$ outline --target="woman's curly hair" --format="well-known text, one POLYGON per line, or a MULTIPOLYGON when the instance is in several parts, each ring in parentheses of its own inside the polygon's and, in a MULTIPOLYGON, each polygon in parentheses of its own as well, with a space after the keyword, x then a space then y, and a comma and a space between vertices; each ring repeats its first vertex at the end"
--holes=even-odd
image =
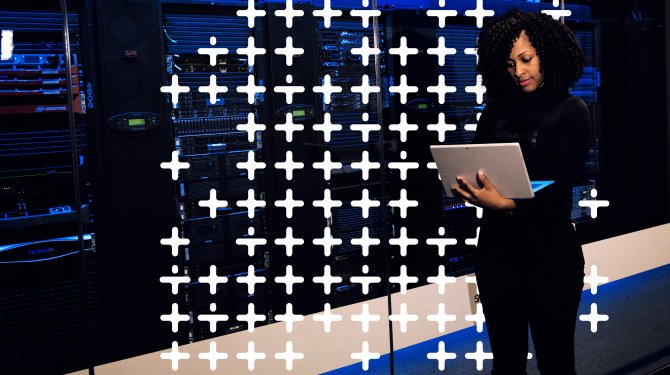
POLYGON ((544 87, 555 93, 567 93, 568 89, 573 86, 582 74, 585 62, 583 53, 571 30, 562 23, 555 20, 549 15, 531 12, 523 12, 518 9, 512 9, 483 27, 478 39, 478 50, 479 62, 477 68, 482 74, 483 83, 487 89, 487 97, 492 100, 508 98, 515 95, 518 91, 516 84, 507 72, 506 65, 515 40, 520 36, 521 32, 525 30, 531 44, 536 49, 544 76, 544 87))

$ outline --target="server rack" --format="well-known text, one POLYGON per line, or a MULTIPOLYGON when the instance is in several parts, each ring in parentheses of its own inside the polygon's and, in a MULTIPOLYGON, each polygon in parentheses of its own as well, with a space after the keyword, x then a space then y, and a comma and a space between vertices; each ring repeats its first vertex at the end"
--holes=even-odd
POLYGON ((235 282, 236 278, 246 276, 251 265, 256 276, 267 277, 270 263, 270 254, 267 247, 258 247, 253 256, 248 256, 247 247, 237 240, 245 238, 266 239, 265 208, 258 207, 248 210, 237 203, 248 198, 263 201, 265 196, 264 172, 258 171, 252 179, 248 172, 236 165, 248 161, 250 152, 255 162, 263 162, 263 132, 257 131, 250 141, 248 132, 237 128, 253 118, 253 122, 262 123, 259 115, 262 96, 255 97, 250 104, 246 94, 236 92, 236 88, 247 83, 248 75, 255 75, 255 69, 246 56, 235 53, 239 49, 247 46, 248 38, 260 34, 247 27, 246 19, 235 16, 235 9, 223 7, 184 8, 174 4, 166 6, 164 11, 167 71, 168 76, 177 76, 181 85, 188 86, 192 89, 173 106, 171 120, 175 135, 174 144, 181 160, 190 163, 190 168, 180 172, 176 199, 180 217, 180 237, 189 238, 190 244, 183 250, 183 272, 192 280, 185 288, 188 309, 191 319, 190 340, 198 340, 246 329, 245 325, 233 319, 236 315, 245 313, 249 303, 254 303, 256 313, 266 315, 266 322, 271 319, 271 294, 267 284, 256 286, 254 293, 248 293, 246 287, 235 282), (215 218, 211 218, 209 211, 197 203, 209 198, 213 189, 219 198, 228 201, 228 206, 217 211, 215 218), (216 77, 217 84, 228 88, 227 93, 218 95, 214 100, 206 93, 199 92, 197 88, 209 85, 211 76, 216 77), (229 315, 229 320, 219 323, 215 332, 210 331, 209 323, 197 319, 202 314, 214 313, 229 315), (209 285, 198 280, 212 273, 229 278, 229 283, 218 285, 215 293, 210 293, 209 285), (197 53, 200 48, 227 48, 228 53, 219 55, 212 66, 208 56, 197 53))
POLYGON ((599 24, 591 19, 582 19, 578 21, 566 20, 566 23, 573 31, 584 53, 585 59, 584 73, 571 91, 573 95, 580 97, 590 108, 592 125, 592 141, 588 158, 580 179, 573 188, 572 221, 577 224, 586 225, 593 221, 587 208, 579 206, 579 201, 593 199, 591 194, 592 190, 597 188, 598 175, 600 170, 599 161, 599 148, 598 129, 600 125, 598 94, 600 83, 598 40, 599 24))
MULTIPOLYGON (((303 33, 301 46, 305 48, 303 60, 297 69, 286 67, 279 61, 270 63, 273 86, 283 84, 287 75, 298 71, 311 73, 303 80, 306 91, 299 103, 311 109, 313 114, 299 119, 304 126, 298 145, 305 163, 302 179, 293 183, 287 182, 286 187, 296 187, 307 205, 326 199, 326 194, 339 205, 326 214, 321 208, 308 208, 301 217, 293 220, 293 228, 298 227, 305 236, 305 244, 300 257, 281 257, 282 261, 300 269, 306 280, 329 273, 343 280, 333 286, 333 290, 326 294, 321 285, 304 286, 299 296, 287 296, 286 302, 297 303, 302 313, 314 313, 322 310, 326 302, 335 307, 385 295, 387 291, 388 269, 386 248, 390 231, 387 208, 391 175, 387 172, 385 155, 390 149, 391 138, 384 119, 390 107, 388 64, 385 57, 386 40, 380 37, 379 78, 375 69, 374 56, 365 61, 351 49, 373 45, 374 37, 371 24, 364 28, 360 19, 349 15, 348 9, 342 9, 344 15, 333 20, 327 26, 322 19, 311 16, 315 7, 303 6, 305 17, 300 21, 303 28, 296 31, 288 30, 280 21, 269 27, 276 45, 284 45, 284 37, 303 33), (313 88, 325 85, 327 80, 342 91, 331 95, 329 102, 313 88), (338 164, 327 177, 313 165, 329 158, 338 164), (374 283, 367 292, 355 280, 356 276, 379 277, 380 283, 374 283), (364 215, 356 201, 362 200, 364 191, 368 199, 379 203, 364 215), (307 245, 328 236, 342 242, 327 249, 320 246, 307 245), (364 85, 379 86, 379 94, 361 95, 354 87, 364 85), (367 236, 380 241, 365 250, 355 240, 367 236), (360 168, 363 160, 375 163, 377 167, 365 172, 360 168), (328 122, 339 127, 328 134, 320 128, 328 122), (365 137, 360 129, 367 128, 374 129, 365 137)), ((282 97, 275 95, 268 107, 278 123, 283 123, 288 106, 282 97)), ((295 150, 297 145, 284 142, 282 133, 276 143, 276 155, 283 155, 286 150, 295 150)), ((387 14, 379 17, 382 33, 388 19, 387 14)), ((285 225, 274 228, 283 234, 285 225)), ((280 256, 283 249, 276 249, 280 256)))
POLYGON ((381 76, 377 77, 374 56, 369 56, 367 65, 362 61, 365 57, 353 53, 352 48, 360 48, 366 44, 372 47, 374 39, 372 24, 364 28, 360 19, 349 16, 343 10, 344 16, 332 21, 328 28, 320 18, 316 23, 316 40, 318 50, 316 68, 319 86, 324 84, 324 77, 329 76, 332 84, 342 87, 342 92, 333 95, 329 104, 325 103, 322 97, 317 98, 320 108, 319 124, 323 122, 325 116, 330 116, 331 123, 342 125, 342 130, 332 133, 329 143, 321 136, 318 141, 326 150, 330 150, 334 159, 342 163, 342 169, 333 175, 327 186, 331 191, 334 199, 342 200, 342 206, 334 209, 332 219, 326 223, 331 229, 333 236, 342 240, 342 244, 336 247, 328 264, 333 270, 333 274, 342 277, 343 282, 336 286, 334 296, 336 305, 343 305, 386 294, 385 283, 375 284, 367 295, 361 294, 361 285, 351 282, 351 277, 364 274, 379 276, 383 281, 388 279, 385 263, 385 247, 392 230, 387 221, 389 214, 387 205, 390 196, 393 177, 387 166, 394 135, 389 132, 387 119, 391 104, 388 88, 392 81, 386 53, 387 49, 385 26, 389 20, 388 14, 383 14, 378 18, 380 34, 379 43, 379 71, 381 76), (379 84, 379 93, 370 94, 366 103, 363 95, 356 93, 354 87, 362 85, 366 76, 373 87, 379 84), (367 255, 355 241, 364 235, 363 228, 367 229, 367 235, 380 241, 379 245, 371 245, 367 255), (356 202, 362 199, 365 193, 370 200, 379 202, 378 206, 370 208, 366 218, 356 202), (369 134, 366 142, 357 127, 379 125, 380 130, 369 134), (365 172, 356 166, 366 159, 379 167, 365 172), (367 266, 367 274, 362 268, 367 266))
POLYGON ((9 373, 44 373, 73 371, 87 366, 86 344, 96 345, 86 337, 84 290, 90 318, 97 316, 99 305, 93 286, 85 282, 95 280, 95 236, 92 222, 89 155, 86 128, 86 86, 79 42, 80 26, 78 13, 68 12, 66 21, 56 4, 24 5, 4 6, 0 13, 0 29, 9 31, 13 47, 0 62, 0 118, 0 234, 0 324, 3 334, 0 344, 0 368, 9 373), (79 174, 82 207, 77 206, 74 174, 79 174), (75 135, 71 135, 67 112, 72 112, 75 135), (65 20, 68 26, 70 41, 63 40, 65 20), (71 69, 68 68, 66 41, 70 47, 71 69), (69 107, 67 94, 71 89, 73 106, 69 107), (73 165, 73 153, 77 154, 77 162, 73 165), (68 87, 68 74, 71 78, 72 87, 68 87), (84 227, 78 229, 78 218, 84 227))

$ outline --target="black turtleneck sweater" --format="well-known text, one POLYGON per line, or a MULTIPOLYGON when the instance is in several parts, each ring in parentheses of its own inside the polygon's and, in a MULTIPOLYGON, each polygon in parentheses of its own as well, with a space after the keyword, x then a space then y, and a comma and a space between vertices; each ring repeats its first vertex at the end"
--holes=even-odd
POLYGON ((515 199, 516 210, 500 212, 486 210, 484 220, 499 217, 513 217, 534 222, 541 221, 570 221, 572 205, 572 185, 579 177, 588 155, 591 137, 590 114, 587 106, 581 99, 567 94, 558 95, 541 88, 531 93, 520 93, 517 98, 504 103, 489 103, 485 108, 478 123, 474 143, 492 143, 519 142, 528 171, 531 180, 554 180, 554 183, 535 193, 535 197, 530 199, 515 199))

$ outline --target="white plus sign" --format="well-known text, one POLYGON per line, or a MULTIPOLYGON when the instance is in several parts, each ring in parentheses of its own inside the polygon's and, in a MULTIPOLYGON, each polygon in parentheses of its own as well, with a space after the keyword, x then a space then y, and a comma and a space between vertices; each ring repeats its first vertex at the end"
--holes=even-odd
POLYGON ((342 163, 338 162, 333 162, 331 159, 331 155, 330 151, 324 151, 324 162, 316 162, 312 164, 314 169, 319 169, 323 170, 325 180, 330 180, 332 170, 342 168, 342 163))
POLYGON ((266 316, 261 314, 255 314, 255 306, 252 302, 248 304, 248 309, 246 314, 241 314, 236 316, 237 321, 242 322, 246 322, 248 326, 248 332, 255 332, 255 322, 262 322, 266 320, 266 316))
POLYGON ((369 349, 369 344, 367 340, 362 343, 362 348, 361 352, 356 352, 351 354, 351 358, 362 361, 362 369, 366 372, 369 368, 369 364, 370 360, 375 359, 380 359, 380 353, 370 352, 369 349))
POLYGON ((603 284, 609 282, 609 277, 599 276, 597 271, 598 267, 596 265, 592 265, 590 269, 591 271, 590 275, 584 277, 584 282, 590 285, 590 290, 593 295, 597 294, 598 288, 598 284, 603 284))
POLYGON ((476 234, 475 238, 466 238, 465 240, 465 244, 468 245, 473 246, 477 246, 479 237, 480 229, 479 225, 476 229, 476 234))
POLYGON ((567 17, 571 16, 571 11, 566 9, 565 10, 555 9, 552 9, 548 10, 541 10, 541 13, 547 14, 551 16, 554 20, 558 20, 562 17, 567 17))
MULTIPOLYGON (((248 370, 253 371, 255 367, 255 360, 261 360, 266 358, 266 354, 261 352, 255 352, 255 344, 252 340, 248 344, 248 348, 247 352, 237 353, 236 357, 239 359, 247 360, 248 364, 248 370)), ((252 1, 254 0, 249 0, 252 1)))
POLYGON ((370 162, 369 157, 369 151, 362 151, 362 158, 361 162, 351 162, 351 168, 358 169, 362 170, 362 174, 363 180, 368 180, 370 170, 375 169, 380 169, 381 164, 377 162, 370 162))
POLYGON ((489 360, 493 359, 493 353, 483 352, 483 343, 479 340, 476 345, 476 352, 465 353, 465 359, 471 359, 476 361, 476 369, 481 372, 483 368, 483 360, 489 360))
POLYGON ((486 87, 482 85, 482 76, 478 74, 476 80, 476 85, 474 86, 466 86, 465 91, 469 93, 475 93, 476 95, 476 100, 478 104, 482 104, 483 100, 483 96, 486 91, 486 87))
POLYGON ((162 352, 159 357, 162 359, 170 360, 172 365, 172 370, 177 371, 179 367, 178 364, 179 360, 186 360, 190 358, 190 353, 179 352, 178 345, 177 341, 172 342, 171 352, 162 352))
POLYGON ((249 227, 247 232, 247 236, 238 238, 235 241, 236 245, 247 246, 248 256, 254 256, 255 252, 255 246, 262 246, 267 244, 267 240, 263 238, 253 238, 255 231, 254 227, 249 227))
POLYGON ((369 95, 372 93, 380 93, 380 86, 369 86, 369 76, 366 74, 361 77, 362 81, 361 86, 352 86, 350 90, 353 93, 357 93, 361 94, 361 99, 363 104, 368 104, 369 100, 369 95))
MULTIPOLYGON (((323 322, 324 326, 324 332, 327 333, 331 332, 332 323, 336 321, 342 321, 342 316, 338 314, 331 314, 331 307, 329 303, 325 303, 324 306, 323 313, 321 314, 313 315, 312 320, 323 322)), ((325 293, 328 294, 330 293, 325 293)))
MULTIPOLYGON (((370 24, 370 17, 378 17, 383 13, 378 10, 362 9, 355 9, 348 13, 353 17, 361 17, 361 23, 366 30, 370 24)), ((367 0, 363 0, 363 6, 366 7, 369 6, 366 4, 367 0)))
MULTIPOLYGON (((416 124, 409 124, 407 121, 407 114, 403 112, 400 116, 400 122, 397 124, 390 124, 389 129, 393 131, 398 131, 400 134, 400 138, 401 142, 407 142, 408 133, 411 131, 417 131, 420 127, 416 124)), ((405 101, 401 100, 403 103, 405 101)))
POLYGON ((299 93, 303 93, 306 89, 302 86, 294 86, 290 85, 293 82, 293 78, 290 74, 286 76, 286 81, 289 85, 283 86, 275 86, 274 91, 278 93, 282 93, 285 95, 287 104, 292 104, 293 99, 293 95, 299 93))
POLYGON ((475 205, 468 202, 465 202, 465 206, 468 207, 474 207, 476 212, 476 217, 479 219, 481 219, 483 215, 483 208, 475 205))
POLYGON ((258 10, 254 8, 254 0, 248 0, 248 6, 246 10, 238 10, 236 13, 237 16, 242 17, 246 17, 248 20, 248 27, 252 29, 255 25, 255 17, 263 17, 267 13, 263 10, 258 10))
POLYGON ((363 303, 362 310, 361 314, 350 315, 351 320, 361 322, 362 330, 363 332, 368 333, 370 324, 372 322, 380 321, 380 315, 374 314, 370 314, 369 309, 368 303, 363 303))
POLYGON ((420 164, 416 162, 406 162, 407 156, 407 152, 403 150, 400 153, 401 162, 389 162, 387 166, 391 169, 396 169, 400 171, 401 180, 406 180, 409 169, 418 169, 420 166, 420 164))
POLYGON ((441 295, 445 294, 446 284, 451 284, 455 283, 457 279, 451 276, 446 276, 445 271, 445 265, 440 265, 438 269, 438 275, 434 276, 427 277, 427 282, 438 285, 438 291, 441 295))
MULTIPOLYGON (((435 162, 427 162, 426 165, 427 169, 433 170, 437 171, 437 166, 435 162)), ((439 180, 441 180, 441 176, 440 178, 439 173, 437 173, 437 176, 439 180)))
POLYGON ((476 59, 476 65, 477 65, 479 60, 478 49, 476 48, 465 48, 464 51, 465 54, 470 55, 475 55, 476 59))
POLYGON ((217 193, 215 189, 210 189, 210 196, 209 200, 205 201, 199 201, 197 206, 209 208, 210 214, 210 218, 216 218, 216 212, 218 208, 223 208, 228 206, 228 202, 225 200, 217 200, 217 193))
MULTIPOLYGON (((247 290, 248 294, 253 295, 255 292, 255 285, 265 283, 266 278, 262 276, 255 276, 255 268, 253 265, 249 265, 248 268, 247 276, 238 276, 236 279, 237 283, 242 284, 247 284, 247 290)), ((254 304, 249 304, 252 305, 254 304)))
POLYGON ((400 62, 402 66, 406 66, 407 62, 407 57, 410 55, 416 55, 420 51, 416 48, 408 48, 407 43, 407 38, 403 36, 400 40, 400 47, 396 48, 391 48, 388 50, 391 55, 400 55, 400 62))
POLYGON ((404 73, 400 78, 400 85, 396 86, 389 86, 389 92, 394 93, 400 93, 400 102, 404 105, 407 101, 407 95, 410 93, 414 93, 418 92, 418 86, 407 86, 407 77, 404 73))
POLYGON ((415 200, 407 200, 407 189, 401 189, 400 196, 400 200, 391 200, 388 205, 392 207, 396 207, 400 208, 400 214, 401 218, 407 218, 407 211, 409 207, 418 207, 419 203, 415 200))
POLYGON ((319 200, 313 201, 313 207, 321 207, 324 211, 324 218, 329 219, 332 213, 332 208, 339 207, 343 205, 342 201, 338 200, 331 200, 331 191, 328 189, 324 189, 324 196, 323 200, 319 200))
POLYGON ((235 164, 238 169, 247 169, 247 175, 249 180, 255 180, 255 170, 262 169, 266 167, 266 163, 262 162, 255 162, 255 151, 248 151, 247 155, 248 155, 246 162, 239 162, 235 164))
POLYGON ((456 315, 448 314, 445 313, 445 307, 444 303, 440 303, 438 307, 438 314, 431 314, 427 316, 427 320, 435 322, 438 324, 438 329, 440 333, 444 332, 446 328, 446 323, 452 321, 456 321, 457 318, 456 315))
MULTIPOLYGON (((215 333, 217 328, 217 322, 229 321, 229 317, 225 314, 199 314, 197 318, 199 322, 200 321, 204 321, 209 322, 210 328, 210 333, 215 333)), ((216 311, 216 304, 211 302, 210 307, 210 311, 213 313, 216 311)))
POLYGON ((466 10, 464 14, 469 17, 475 17, 477 20, 477 27, 479 28, 483 27, 483 21, 484 17, 491 17, 495 15, 495 12, 492 10, 485 10, 483 7, 483 0, 477 0, 477 5, 476 9, 472 10, 466 10))
POLYGON ((368 66, 370 56, 380 54, 380 48, 369 48, 369 37, 362 37, 362 43, 361 47, 356 47, 351 49, 351 54, 357 55, 361 55, 361 61, 364 66, 368 66))
POLYGON ((453 93, 457 91, 456 86, 446 86, 445 81, 445 76, 441 74, 438 77, 438 86, 427 86, 427 92, 434 93, 438 95, 438 101, 440 104, 444 104, 446 95, 448 93, 453 93))
POLYGON ((198 282, 205 283, 209 284, 209 290, 212 295, 216 294, 218 284, 223 283, 228 283, 228 278, 224 276, 217 276, 217 267, 214 265, 210 265, 210 272, 209 276, 201 276, 198 278, 198 282))
POLYGON ((377 200, 369 200, 369 189, 363 189, 362 196, 361 200, 351 200, 351 207, 361 207, 362 211, 362 218, 368 218, 369 214, 369 209, 372 207, 378 207, 382 204, 377 200))
POLYGON ((342 130, 342 125, 338 124, 331 124, 331 113, 324 113, 324 122, 321 124, 316 124, 312 126, 315 131, 322 131, 324 136, 324 142, 330 142, 331 138, 331 132, 338 131, 342 130))
POLYGON ((198 91, 202 93, 209 93, 209 99, 211 104, 217 104, 217 95, 220 93, 224 93, 228 92, 228 88, 225 86, 217 86, 217 81, 216 76, 212 74, 210 78, 209 86, 199 86, 198 91))
POLYGON ((254 104, 254 99, 257 93, 264 93, 267 89, 263 86, 255 86, 255 80, 254 75, 248 75, 247 81, 247 85, 243 86, 238 86, 235 90, 239 93, 247 93, 248 104, 254 104))
POLYGON ((255 214, 255 208, 266 207, 266 202, 263 200, 255 200, 255 193, 254 189, 248 189, 248 195, 246 200, 238 200, 236 203, 238 207, 243 208, 247 208, 248 216, 250 218, 254 218, 255 214))
POLYGON ((262 124, 255 124, 255 117, 254 113, 248 113, 247 117, 248 119, 247 123, 243 124, 238 124, 236 127, 237 130, 247 132, 247 138, 249 142, 253 142, 257 131, 264 131, 266 128, 266 126, 262 124))
POLYGON ((275 16, 280 17, 284 17, 286 20, 286 24, 287 28, 292 28, 293 24, 293 18, 301 17, 304 15, 304 11, 300 10, 295 10, 292 5, 294 1, 290 0, 285 0, 286 8, 282 10, 277 10, 274 12, 275 16))
POLYGON ((388 319, 391 321, 400 322, 400 331, 404 334, 407 330, 407 326, 410 321, 418 321, 418 315, 412 314, 408 314, 407 309, 407 303, 401 303, 400 314, 391 314, 388 319))
POLYGON ((172 180, 177 180, 178 176, 179 170, 184 169, 188 169, 191 165, 187 162, 179 162, 178 159, 179 155, 179 151, 172 151, 172 158, 170 162, 162 162, 160 165, 161 169, 170 169, 171 171, 172 180))
POLYGON ((187 314, 179 314, 177 302, 172 304, 172 309, 170 314, 164 314, 160 316, 160 321, 167 321, 171 323, 171 328, 173 333, 178 332, 178 324, 181 322, 186 322, 190 320, 190 316, 187 314))
POLYGON ((274 244, 284 246, 286 249, 286 256, 293 256, 293 246, 304 245, 304 239, 300 238, 293 238, 293 231, 292 227, 286 227, 286 237, 280 238, 275 239, 274 244))
POLYGON ((454 48, 446 48, 445 43, 445 38, 441 36, 438 39, 438 46, 435 48, 428 48, 427 53, 431 55, 438 55, 438 62, 441 67, 445 64, 445 59, 446 55, 452 55, 457 53, 457 50, 454 48))
POLYGON ((369 238, 369 231, 368 227, 362 227, 362 236, 359 238, 352 238, 350 241, 352 245, 358 245, 362 247, 362 255, 366 257, 369 255, 369 247, 373 245, 378 245, 382 242, 377 238, 369 238))
POLYGON ((300 162, 295 162, 292 157, 293 155, 292 151, 286 151, 286 160, 283 162, 279 162, 275 163, 275 169, 285 169, 286 180, 292 180, 293 175, 293 171, 297 169, 301 169, 304 167, 304 163, 300 162))
MULTIPOLYGON (((370 286, 372 284, 381 283, 381 278, 377 276, 353 276, 349 278, 351 283, 356 283, 361 284, 363 294, 368 295, 370 286)), ((365 264, 362 268, 363 274, 367 274, 370 268, 365 264)))
POLYGON ((290 113, 286 113, 286 122, 282 124, 276 124, 275 127, 276 130, 285 132, 285 138, 287 142, 293 142, 293 133, 298 132, 304 130, 304 125, 300 124, 295 124, 293 121, 293 115, 290 113))
POLYGON ((362 27, 364 28, 368 28, 369 26, 370 18, 373 17, 377 17, 381 15, 381 11, 379 10, 356 9, 349 12, 352 17, 360 17, 362 22, 362 27))
POLYGON ((598 314, 597 305, 596 303, 591 303, 591 310, 589 314, 583 314, 579 316, 579 321, 586 321, 590 322, 591 330, 592 333, 596 333, 597 331, 598 322, 602 322, 610 320, 608 315, 598 314))
POLYGON ((401 227, 400 232, 400 237, 394 238, 389 239, 389 244, 396 245, 400 247, 400 256, 407 256, 407 250, 408 246, 415 245, 419 243, 418 239, 412 238, 407 237, 407 227, 401 227))
POLYGON ((293 284, 299 284, 304 282, 304 278, 300 276, 293 275, 293 269, 292 265, 286 265, 286 274, 282 276, 275 277, 274 279, 276 284, 285 284, 286 294, 291 295, 293 292, 293 284))
MULTIPOLYGON (((350 130, 356 131, 360 131, 362 138, 363 142, 369 142, 369 135, 371 131, 381 131, 381 125, 377 124, 363 123, 365 124, 350 124, 350 130)), ((366 123, 369 119, 369 115, 366 111, 362 115, 362 120, 366 123)))
POLYGON ((324 288, 324 294, 329 295, 333 284, 341 283, 344 280, 338 276, 332 276, 331 269, 330 265, 324 265, 324 276, 319 276, 313 277, 313 282, 323 284, 324 288))
POLYGON ((330 28, 331 18, 338 17, 342 16, 342 11, 338 10, 333 10, 331 7, 331 0, 324 0, 324 8, 320 10, 313 10, 313 17, 323 17, 324 23, 325 28, 330 28))
POLYGON ((304 316, 299 314, 293 314, 293 307, 291 303, 287 303, 286 306, 285 314, 279 314, 275 315, 275 320, 285 322, 286 324, 286 332, 291 333, 293 330, 293 326, 295 322, 302 321, 304 320, 304 316))
POLYGON ((400 268, 400 274, 397 276, 393 276, 389 277, 389 283, 396 283, 400 285, 400 290, 401 294, 406 294, 407 290, 408 284, 413 283, 417 283, 419 279, 414 276, 407 276, 407 266, 403 264, 400 268))
POLYGON ((323 102, 328 105, 331 101, 331 97, 332 93, 339 93, 343 91, 343 88, 340 86, 332 86, 331 79, 330 75, 326 74, 322 81, 322 86, 313 86, 313 92, 317 93, 321 93, 323 96, 323 102))
POLYGON ((454 124, 446 124, 445 119, 445 113, 438 113, 438 122, 435 124, 429 124, 426 128, 430 131, 434 131, 438 133, 438 138, 439 142, 445 142, 446 131, 453 131, 457 130, 457 126, 454 124))
POLYGON ((444 28, 446 24, 446 18, 449 17, 457 16, 457 11, 453 10, 437 9, 438 10, 431 9, 426 12, 426 14, 430 17, 434 17, 438 18, 438 23, 440 28, 444 28))
POLYGON ((468 314, 465 316, 465 320, 471 322, 475 322, 477 331, 481 333, 483 329, 483 323, 485 322, 485 318, 482 309, 481 303, 477 303, 476 306, 476 313, 474 314, 468 314))
POLYGON ((280 55, 284 55, 286 59, 286 66, 292 66, 293 62, 293 57, 301 55, 305 52, 303 48, 294 48, 293 41, 292 37, 288 36, 286 39, 286 46, 281 48, 275 48, 275 54, 280 55))
MULTIPOLYGON (((228 48, 198 48, 197 53, 201 55, 209 55, 210 65, 215 66, 217 62, 216 59, 218 55, 224 55, 229 53, 228 48)), ((212 36, 210 39, 210 45, 214 46, 217 42, 216 37, 212 36)))
POLYGON ((305 203, 301 200, 293 200, 293 194, 292 189, 286 189, 286 199, 282 200, 275 201, 275 206, 282 207, 286 209, 286 218, 292 218, 293 209, 297 207, 303 207, 305 203))
POLYGON ((255 62, 255 55, 263 55, 267 52, 265 48, 257 48, 255 45, 255 38, 251 36, 248 39, 248 43, 247 47, 243 47, 236 50, 237 54, 243 55, 247 55, 247 62, 249 66, 254 66, 255 62))
POLYGON ((166 284, 170 283, 171 287, 171 293, 176 296, 178 293, 179 284, 187 284, 191 281, 189 276, 176 276, 180 268, 176 265, 173 265, 172 270, 173 276, 163 276, 159 278, 159 282, 166 284))
POLYGON ((160 245, 166 245, 171 246, 171 250, 172 256, 176 257, 178 254, 178 247, 188 245, 190 244, 190 240, 187 238, 183 238, 179 237, 179 230, 177 227, 173 227, 171 231, 171 238, 164 238, 160 240, 160 245))
POLYGON ((173 74, 171 78, 171 86, 161 86, 160 91, 163 93, 171 93, 171 103, 175 106, 178 102, 178 95, 181 93, 188 93, 190 90, 190 88, 186 86, 180 86, 178 82, 178 76, 173 74))
POLYGON ((217 345, 215 341, 210 341, 210 351, 205 353, 199 353, 198 356, 199 359, 208 360, 210 363, 210 370, 214 372, 217 368, 217 360, 224 360, 228 358, 228 354, 224 352, 217 352, 217 345))
POLYGON ((592 188, 591 192, 591 196, 594 200, 582 200, 577 203, 581 207, 589 207, 590 213, 591 218, 597 218, 597 212, 598 208, 603 207, 609 207, 609 200, 595 200, 597 196, 597 190, 592 188))
POLYGON ((304 359, 304 353, 293 352, 293 345, 291 341, 287 341, 285 352, 277 353, 274 355, 275 359, 280 359, 286 361, 286 371, 292 371, 293 367, 293 361, 301 359, 304 359))
POLYGON ((443 372, 445 368, 445 362, 450 359, 454 359, 458 356, 454 353, 448 352, 445 351, 445 343, 441 340, 438 344, 438 352, 432 352, 427 354, 427 359, 433 359, 438 361, 438 369, 443 372))
MULTIPOLYGON (((476 133, 477 128, 477 124, 465 124, 464 126, 464 130, 467 131, 475 131, 476 133)), ((476 120, 479 121, 481 116, 481 112, 478 112, 476 116, 476 120)), ((482 217, 480 216, 479 216, 480 218, 482 217)))
POLYGON ((331 256, 331 249, 335 246, 341 245, 343 241, 339 238, 335 238, 332 236, 330 227, 324 227, 324 233, 323 237, 313 239, 312 243, 315 245, 319 245, 323 247, 325 256, 331 256))
MULTIPOLYGON (((429 245, 433 245, 438 247, 438 253, 440 257, 444 256, 446 252, 446 246, 455 245, 457 244, 457 239, 453 238, 445 238, 442 237, 438 238, 430 238, 425 241, 429 245)), ((439 227, 438 233, 441 237, 445 235, 445 230, 443 227, 439 227)))

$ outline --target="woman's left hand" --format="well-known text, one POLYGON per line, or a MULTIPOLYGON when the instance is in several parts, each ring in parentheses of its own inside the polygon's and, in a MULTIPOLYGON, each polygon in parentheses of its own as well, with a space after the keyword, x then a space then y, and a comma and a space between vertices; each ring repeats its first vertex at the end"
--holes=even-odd
POLYGON ((499 192, 496 187, 481 170, 478 173, 478 178, 481 183, 482 188, 477 188, 470 183, 467 179, 461 176, 456 177, 459 183, 452 185, 452 191, 467 202, 480 207, 495 210, 508 210, 516 208, 515 202, 511 199, 503 197, 499 192))

